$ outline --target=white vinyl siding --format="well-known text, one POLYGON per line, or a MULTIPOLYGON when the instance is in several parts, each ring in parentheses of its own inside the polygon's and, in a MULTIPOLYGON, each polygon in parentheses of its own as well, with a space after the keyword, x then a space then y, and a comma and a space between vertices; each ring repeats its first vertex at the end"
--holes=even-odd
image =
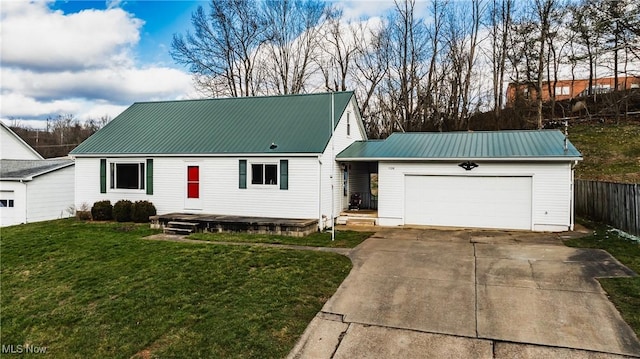
POLYGON ((13 199, 14 208, 0 208, 0 225, 4 226, 63 218, 72 216, 73 212, 69 210, 74 204, 74 165, 67 167, 38 176, 29 181, 20 182, 16 181, 3 181, 0 185, 0 198, 13 199))
MULTIPOLYGON (((427 163, 411 162, 390 162, 380 161, 379 166, 379 185, 378 212, 380 225, 405 225, 405 175, 466 176, 470 175, 483 176, 527 176, 532 178, 532 230, 567 230, 571 225, 572 188, 571 177, 571 164, 567 162, 509 162, 486 162, 476 161, 480 166, 470 171, 466 171, 458 166, 458 162, 431 162, 427 163)), ((451 191, 455 191, 456 187, 452 185, 451 191)))
POLYGON ((99 158, 77 158, 76 163, 76 206, 86 202, 89 206, 99 200, 109 200, 114 203, 122 199, 127 199, 132 201, 147 200, 154 204, 159 214, 174 212, 194 212, 246 216, 294 218, 318 218, 317 190, 318 186, 318 164, 317 157, 285 157, 279 158, 251 157, 168 158, 164 157, 144 157, 154 159, 154 172, 153 176, 154 194, 148 195, 142 191, 99 193, 99 158), (273 161, 278 164, 280 159, 289 159, 289 190, 280 190, 279 186, 249 186, 245 189, 238 188, 238 159, 247 160, 247 164, 273 161), (185 172, 185 164, 194 162, 200 166, 200 197, 201 205, 197 211, 192 208, 185 208, 186 188, 185 175, 176 175, 185 172))
POLYGON ((74 176, 75 170, 74 165, 35 177, 32 181, 27 182, 27 222, 33 222, 63 218, 74 216, 68 209, 74 205, 74 176))
POLYGON ((14 207, 0 207, 0 226, 8 226, 22 223, 26 223, 26 184, 14 181, 2 181, 0 184, 0 195, 1 199, 14 200, 14 207))
POLYGON ((331 209, 331 185, 333 180, 334 207, 333 214, 336 218, 343 209, 348 207, 348 198, 343 196, 343 170, 339 164, 335 161, 335 156, 356 141, 363 140, 367 137, 363 129, 360 125, 361 121, 355 117, 360 115, 355 104, 353 97, 340 119, 336 119, 337 123, 334 134, 333 152, 331 140, 328 144, 321 158, 323 163, 322 168, 322 214, 327 220, 327 225, 330 225, 331 209), (347 137, 347 112, 350 112, 351 135, 347 137))
POLYGON ((0 126, 0 159, 38 160, 43 159, 39 154, 24 142, 16 135, 3 126, 0 126))

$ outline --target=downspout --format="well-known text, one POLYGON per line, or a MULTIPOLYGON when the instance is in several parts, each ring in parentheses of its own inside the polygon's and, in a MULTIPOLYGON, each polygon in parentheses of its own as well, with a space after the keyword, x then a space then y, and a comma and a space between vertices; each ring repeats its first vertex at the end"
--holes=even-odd
POLYGON ((319 231, 323 231, 322 210, 322 164, 321 155, 318 155, 318 170, 319 168, 318 175, 318 227, 319 231))
POLYGON ((334 100, 334 94, 332 91, 331 98, 331 146, 331 170, 330 174, 331 184, 331 240, 334 241, 335 239, 335 199, 334 186, 335 178, 334 180, 335 166, 335 157, 334 134, 335 123, 334 100))
POLYGON ((26 182, 22 179, 20 179, 20 184, 21 182, 24 186, 24 194, 23 198, 24 212, 24 222, 25 224, 28 223, 28 207, 27 203, 28 199, 27 182, 26 182))
POLYGON ((575 213, 575 177, 574 166, 578 164, 576 160, 573 165, 571 165, 571 197, 570 201, 571 205, 570 212, 570 231, 574 231, 575 213))

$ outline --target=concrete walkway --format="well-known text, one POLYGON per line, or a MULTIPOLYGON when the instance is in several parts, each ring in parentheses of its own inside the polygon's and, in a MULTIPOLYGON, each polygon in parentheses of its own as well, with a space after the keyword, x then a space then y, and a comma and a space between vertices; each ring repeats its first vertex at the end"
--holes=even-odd
POLYGON ((635 275, 606 252, 565 247, 557 235, 521 232, 455 231, 408 229, 393 229, 380 231, 350 253, 354 266, 350 274, 310 324, 290 354, 290 358, 609 358, 640 357, 640 342, 609 300, 595 278, 635 275))

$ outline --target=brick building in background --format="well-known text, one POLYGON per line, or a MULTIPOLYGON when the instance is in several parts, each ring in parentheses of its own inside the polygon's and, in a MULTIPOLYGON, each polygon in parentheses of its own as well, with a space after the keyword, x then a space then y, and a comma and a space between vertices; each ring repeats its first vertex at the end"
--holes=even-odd
MULTIPOLYGON (((543 82, 543 86, 542 97, 543 101, 548 101, 552 98, 549 93, 549 86, 555 86, 555 101, 566 100, 587 95, 589 83, 589 79, 577 79, 573 80, 558 80, 555 84, 552 82, 543 82)), ((537 96, 535 88, 533 84, 522 84, 510 83, 507 88, 507 98, 506 107, 513 106, 518 98, 526 100, 535 100, 537 96)), ((606 77, 604 78, 593 79, 593 94, 597 94, 610 92, 615 89, 615 77, 606 77)), ((618 90, 633 89, 640 89, 640 77, 630 76, 620 76, 618 79, 618 90)))

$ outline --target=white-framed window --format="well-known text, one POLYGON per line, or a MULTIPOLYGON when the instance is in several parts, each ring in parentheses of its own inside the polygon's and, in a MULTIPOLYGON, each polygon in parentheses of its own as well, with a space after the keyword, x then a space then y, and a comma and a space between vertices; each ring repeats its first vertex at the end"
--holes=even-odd
POLYGON ((251 163, 251 185, 278 185, 278 165, 274 163, 251 163))
POLYGON ((598 94, 607 93, 611 91, 611 85, 609 84, 596 84, 594 87, 594 93, 598 94))
POLYGON ((110 188, 113 189, 136 190, 145 190, 145 162, 130 162, 124 161, 122 162, 111 162, 109 167, 110 181, 110 188))
POLYGON ((14 200, 12 199, 0 199, 0 208, 9 208, 14 207, 14 200))
POLYGON ((570 95, 570 87, 568 86, 556 86, 555 88, 555 92, 556 96, 561 95, 570 95))

